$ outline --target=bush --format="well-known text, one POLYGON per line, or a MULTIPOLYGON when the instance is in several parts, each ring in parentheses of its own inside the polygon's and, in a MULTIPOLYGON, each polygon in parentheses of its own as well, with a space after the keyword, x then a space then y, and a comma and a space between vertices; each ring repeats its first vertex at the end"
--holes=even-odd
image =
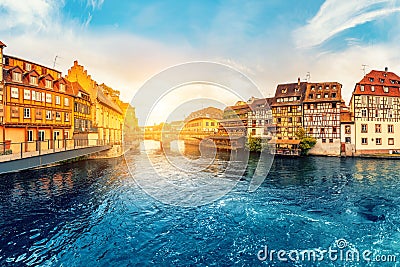
POLYGON ((250 151, 251 152, 261 152, 262 150, 262 141, 261 137, 254 137, 250 135, 247 140, 246 145, 246 149, 250 151))
POLYGON ((299 148, 301 149, 301 153, 302 155, 306 155, 311 148, 314 147, 317 141, 314 137, 307 136, 307 135, 304 129, 302 128, 301 128, 296 132, 296 136, 300 141, 299 148))

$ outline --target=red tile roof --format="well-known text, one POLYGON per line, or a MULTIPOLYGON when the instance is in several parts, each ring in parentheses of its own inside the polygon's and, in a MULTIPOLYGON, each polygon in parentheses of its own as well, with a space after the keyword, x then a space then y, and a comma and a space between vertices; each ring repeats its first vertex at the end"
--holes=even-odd
POLYGON ((400 77, 393 72, 372 70, 371 72, 364 76, 362 80, 356 84, 354 89, 353 94, 360 95, 366 95, 387 96, 400 97, 400 77), (384 91, 384 87, 388 88, 387 92, 384 91), (372 90, 372 86, 374 86, 374 90, 372 90), (361 88, 364 87, 364 90, 361 88))

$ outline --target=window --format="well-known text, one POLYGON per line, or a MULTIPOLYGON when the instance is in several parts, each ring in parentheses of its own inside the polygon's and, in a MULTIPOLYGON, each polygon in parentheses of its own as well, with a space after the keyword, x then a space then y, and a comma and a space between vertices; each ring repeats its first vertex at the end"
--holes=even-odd
POLYGON ((329 139, 329 143, 333 143, 333 139, 329 139))
POLYGON ((47 93, 46 93, 46 103, 51 103, 52 101, 52 95, 47 93))
POLYGON ((332 93, 332 98, 336 98, 336 93, 332 93))
POLYGON ((388 145, 394 145, 394 138, 388 138, 388 145))
POLYGON ((333 133, 337 133, 337 128, 335 127, 333 127, 332 130, 333 133))
POLYGON ((61 113, 60 112, 56 112, 56 120, 59 121, 61 120, 61 113))
POLYGON ((377 133, 381 133, 381 124, 375 124, 375 132, 377 133))
POLYGON ((336 85, 333 85, 333 90, 336 90, 336 85))
POLYGON ((33 140, 33 130, 28 130, 27 133, 27 140, 28 142, 32 142, 33 140))
POLYGON ((384 83, 384 79, 381 78, 378 80, 382 83, 384 83))
POLYGON ((309 128, 309 134, 313 134, 313 128, 309 128))
POLYGON ((347 134, 351 134, 351 126, 347 125, 345 127, 345 133, 347 134))
MULTIPOLYGON (((332 103, 332 108, 335 108, 333 109, 337 108, 337 103, 332 103)), ((332 97, 335 97, 333 95, 332 93, 332 97)))
POLYGON ((209 126, 209 122, 206 122, 206 126, 209 126))
POLYGON ((388 97, 387 100, 387 104, 390 106, 394 105, 393 104, 393 98, 392 97, 388 97))
POLYGON ((25 69, 26 71, 30 71, 31 69, 31 64, 29 63, 25 63, 25 69))
POLYGON ((371 91, 374 92, 375 90, 375 86, 373 84, 371 87, 371 91))
POLYGON ((311 86, 311 90, 315 90, 315 86, 311 86))
POLYGON ((69 113, 66 112, 65 115, 65 119, 64 117, 65 122, 69 122, 69 113))
POLYGON ((69 98, 65 97, 64 100, 64 106, 69 106, 69 98))
POLYGON ((321 128, 320 131, 321 134, 324 134, 325 133, 325 129, 323 128, 321 128))
POLYGON ((38 80, 36 76, 30 76, 29 79, 29 83, 32 85, 38 85, 38 80))
POLYGON ((383 86, 383 90, 386 94, 387 93, 389 92, 389 88, 387 86, 383 86))
POLYGON ((362 124, 361 127, 361 133, 367 133, 368 131, 367 124, 362 124))
POLYGON ((35 101, 36 101, 36 93, 37 92, 33 91, 31 93, 32 100, 35 101))
POLYGON ((46 100, 45 95, 45 94, 43 91, 41 94, 41 101, 44 102, 45 102, 45 98, 46 100))
POLYGON ((369 80, 371 82, 375 81, 373 80, 375 79, 370 77, 369 80))
POLYGON ((36 109, 36 114, 35 119, 38 120, 42 120, 42 110, 40 109, 36 109))
POLYGON ((363 92, 365 90, 364 85, 360 85, 360 90, 363 92))
POLYGON ((50 110, 46 110, 46 120, 51 120, 52 118, 52 112, 50 110))
POLYGON ((379 118, 379 111, 377 108, 375 111, 375 117, 378 118, 379 118))
POLYGON ((317 94, 317 99, 320 99, 321 98, 321 94, 317 94))
POLYGON ((325 88, 327 90, 329 90, 329 85, 326 85, 325 88))
POLYGON ((215 122, 211 122, 211 126, 215 126, 215 122))
POLYGON ((362 105, 366 105, 367 103, 367 97, 364 95, 361 96, 361 101, 362 105))
POLYGON ((19 118, 19 107, 12 106, 11 109, 11 117, 14 118, 19 118))
POLYGON ((380 104, 380 97, 375 97, 374 101, 375 99, 375 104, 378 105, 380 104))
POLYGON ((18 72, 13 72, 12 75, 12 80, 16 82, 22 82, 22 74, 18 72))
POLYGON ((51 89, 52 87, 52 81, 50 80, 45 80, 45 87, 51 89))
POLYGON ((292 117, 289 117, 288 120, 289 123, 292 123, 292 117))
POLYGON ((345 137, 345 143, 351 143, 351 137, 345 137))
POLYGON ((43 130, 39 130, 38 133, 38 140, 40 141, 44 141, 45 139, 45 131, 43 130))
POLYGON ((376 145, 381 145, 382 143, 382 139, 380 138, 376 138, 376 145))
POLYGON ((311 99, 313 99, 313 94, 310 94, 309 97, 311 99))
POLYGON ((302 117, 297 117, 297 123, 301 123, 302 121, 302 117))
POLYGON ((30 118, 30 108, 24 108, 24 118, 30 118))
POLYGON ((65 84, 62 84, 61 82, 59 89, 61 92, 65 92, 65 84))
POLYGON ((362 111, 361 109, 361 116, 363 117, 367 117, 367 110, 363 109, 362 111))
POLYGON ((60 96, 55 96, 55 101, 56 105, 60 105, 61 101, 61 100, 60 96))
POLYGON ((322 143, 326 143, 326 139, 322 139, 322 143))
POLYGON ((392 125, 388 125, 388 133, 394 133, 394 126, 392 125))
POLYGON ((31 98, 31 93, 29 89, 24 89, 24 100, 30 100, 31 98))
POLYGON ((287 88, 285 88, 281 90, 282 93, 286 93, 287 92, 287 88))
POLYGON ((325 93, 324 96, 324 98, 329 98, 329 94, 327 93, 325 93))
POLYGON ((11 97, 14 98, 19 98, 19 89, 14 87, 12 87, 11 90, 11 97))
POLYGON ((366 138, 362 138, 361 141, 362 145, 367 145, 368 143, 368 139, 366 138))

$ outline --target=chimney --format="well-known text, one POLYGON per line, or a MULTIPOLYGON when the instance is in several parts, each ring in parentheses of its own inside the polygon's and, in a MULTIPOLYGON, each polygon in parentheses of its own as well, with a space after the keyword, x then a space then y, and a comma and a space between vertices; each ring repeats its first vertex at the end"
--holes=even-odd
POLYGON ((300 86, 300 77, 298 77, 298 86, 300 86))
POLYGON ((388 67, 385 67, 385 72, 388 72, 388 67))
POLYGON ((3 83, 3 48, 7 46, 2 42, 0 40, 0 83, 3 83))

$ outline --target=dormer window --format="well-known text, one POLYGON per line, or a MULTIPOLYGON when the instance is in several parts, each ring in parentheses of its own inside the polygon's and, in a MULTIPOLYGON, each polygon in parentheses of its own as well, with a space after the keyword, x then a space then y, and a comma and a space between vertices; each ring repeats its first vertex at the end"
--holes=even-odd
POLYGON ((313 99, 313 94, 310 94, 309 97, 311 99, 313 99))
POLYGON ((321 90, 322 88, 322 86, 319 86, 318 89, 321 90))
POLYGON ((287 93, 287 88, 284 88, 284 90, 283 88, 281 92, 283 93, 287 93))
POLYGON ((381 78, 378 80, 382 83, 384 83, 384 79, 381 78))
POLYGON ((365 90, 364 85, 360 85, 360 89, 363 93, 364 91, 365 90))
POLYGON ((324 96, 324 98, 329 98, 329 94, 327 93, 325 93, 324 96))
POLYGON ((317 94, 317 99, 320 99, 321 98, 321 94, 317 94))
POLYGON ((21 73, 17 72, 13 72, 12 75, 12 80, 16 82, 22 82, 22 77, 21 73))
POLYGON ((329 90, 329 85, 326 85, 325 89, 328 90, 329 90))
POLYGON ((374 92, 375 90, 375 86, 373 84, 371 87, 371 91, 374 92))
POLYGON ((294 90, 296 92, 300 91, 298 90, 300 89, 296 87, 294 90))
POLYGON ((30 71, 32 68, 31 64, 29 63, 25 63, 25 67, 26 71, 30 71))
POLYGON ((369 80, 371 82, 375 81, 373 80, 375 79, 370 77, 369 80))
POLYGON ((395 84, 395 81, 394 80, 390 80, 391 84, 395 84))
POLYGON ((336 85, 333 85, 333 90, 336 90, 336 85))
POLYGON ((336 93, 332 93, 332 98, 336 98, 336 93))
POLYGON ((51 89, 52 87, 52 81, 50 80, 45 80, 45 87, 51 89))
POLYGON ((61 83, 59 88, 60 92, 65 92, 65 84, 63 84, 61 83))
POLYGON ((29 83, 32 85, 38 85, 38 78, 35 76, 30 76, 29 79, 29 83))
POLYGON ((315 90, 315 86, 311 86, 311 90, 315 90))

